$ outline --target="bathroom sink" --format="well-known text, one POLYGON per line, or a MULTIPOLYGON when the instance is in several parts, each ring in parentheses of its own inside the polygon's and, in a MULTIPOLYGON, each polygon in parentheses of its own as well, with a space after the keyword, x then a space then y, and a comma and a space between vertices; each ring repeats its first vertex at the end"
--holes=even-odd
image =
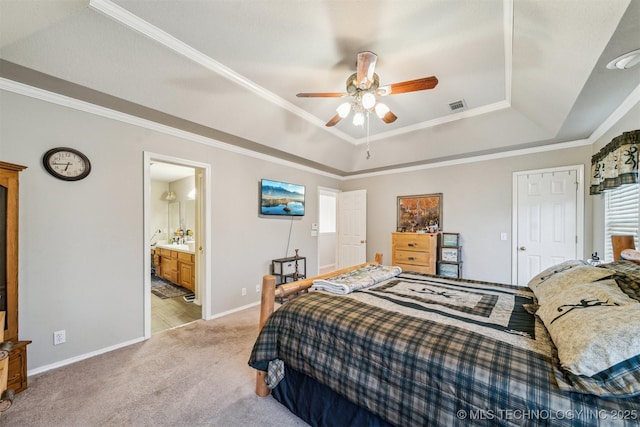
POLYGON ((159 244, 155 246, 158 247, 167 249, 189 252, 194 252, 194 245, 184 244, 159 244))

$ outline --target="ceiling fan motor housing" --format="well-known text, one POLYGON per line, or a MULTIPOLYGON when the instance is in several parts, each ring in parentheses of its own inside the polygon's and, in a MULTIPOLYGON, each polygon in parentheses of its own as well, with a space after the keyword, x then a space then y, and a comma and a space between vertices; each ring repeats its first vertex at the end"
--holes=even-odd
POLYGON ((357 73, 352 73, 354 74, 350 75, 346 81, 346 89, 348 94, 353 95, 358 91, 375 91, 379 86, 379 76, 375 73, 373 74, 373 78, 369 87, 365 89, 358 88, 357 83, 357 73))

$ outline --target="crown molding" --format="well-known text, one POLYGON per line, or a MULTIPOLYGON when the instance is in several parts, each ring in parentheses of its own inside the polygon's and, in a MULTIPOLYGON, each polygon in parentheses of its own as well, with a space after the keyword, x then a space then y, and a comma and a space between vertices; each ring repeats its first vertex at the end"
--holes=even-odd
POLYGON ((243 148, 195 133, 186 131, 111 109, 48 91, 0 77, 0 90, 11 92, 50 103, 70 108, 147 129, 227 151, 266 161, 321 175, 336 179, 343 178, 331 173, 266 154, 243 148))

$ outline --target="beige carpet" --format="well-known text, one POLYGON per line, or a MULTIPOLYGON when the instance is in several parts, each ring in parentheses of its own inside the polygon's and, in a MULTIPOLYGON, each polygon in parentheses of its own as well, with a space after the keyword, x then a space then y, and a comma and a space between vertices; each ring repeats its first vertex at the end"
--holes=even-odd
POLYGON ((266 426, 307 426, 271 397, 259 398, 254 393, 255 371, 248 366, 247 362, 257 331, 259 309, 255 307, 211 321, 197 321, 179 328, 158 333, 149 340, 34 376, 29 377, 29 388, 16 396, 11 408, 0 416, 0 426, 266 426))

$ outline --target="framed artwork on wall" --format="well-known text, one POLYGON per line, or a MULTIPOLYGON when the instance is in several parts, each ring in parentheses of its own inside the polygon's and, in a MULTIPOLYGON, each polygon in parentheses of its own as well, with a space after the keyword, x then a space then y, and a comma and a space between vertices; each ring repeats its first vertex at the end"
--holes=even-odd
POLYGON ((397 229, 403 228, 407 231, 412 231, 425 230, 429 232, 436 232, 442 228, 442 193, 408 196, 397 196, 397 229))

